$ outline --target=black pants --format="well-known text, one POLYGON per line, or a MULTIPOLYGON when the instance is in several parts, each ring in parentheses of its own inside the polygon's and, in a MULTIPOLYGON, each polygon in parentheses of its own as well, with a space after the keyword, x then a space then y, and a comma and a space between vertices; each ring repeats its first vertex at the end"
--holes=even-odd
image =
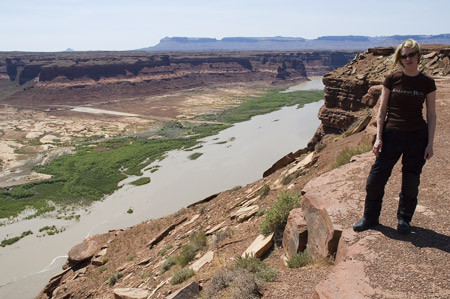
POLYGON ((409 132, 400 132, 384 130, 383 135, 383 143, 382 150, 371 169, 366 185, 366 194, 364 214, 365 218, 372 221, 377 221, 380 215, 385 186, 397 161, 402 155, 402 184, 397 214, 397 218, 410 222, 414 213, 417 203, 418 189, 420 182, 420 174, 425 163, 424 152, 428 142, 428 130, 426 128, 417 131, 409 132))

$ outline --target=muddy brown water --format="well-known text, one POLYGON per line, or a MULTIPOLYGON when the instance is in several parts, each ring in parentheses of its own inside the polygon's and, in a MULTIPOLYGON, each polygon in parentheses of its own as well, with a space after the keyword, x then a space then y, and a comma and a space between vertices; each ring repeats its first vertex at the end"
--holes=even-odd
MULTIPOLYGON (((280 110, 264 115, 256 116, 248 121, 240 123, 215 135, 202 140, 202 147, 192 151, 177 150, 169 152, 165 158, 148 166, 159 166, 159 170, 153 173, 148 169, 143 175, 151 178, 151 183, 137 187, 129 184, 138 177, 130 177, 121 182, 122 187, 104 200, 93 204, 88 211, 83 210, 75 212, 81 215, 80 221, 70 221, 44 217, 35 219, 20 221, 0 227, 0 240, 20 235, 23 231, 32 230, 34 234, 27 237, 12 245, 0 249, 0 298, 33 298, 51 277, 61 271, 61 266, 65 263, 69 249, 79 243, 86 237, 93 234, 104 233, 109 230, 129 227, 149 219, 165 216, 213 194, 250 183, 262 178, 262 173, 281 157, 306 146, 320 123, 317 114, 324 101, 304 105, 300 110, 295 107, 285 107, 280 110), (39 228, 46 226, 65 227, 64 232, 51 236, 37 237, 39 228), (200 157, 194 160, 188 159, 192 153, 202 153, 200 157), (135 212, 131 214, 126 213, 130 208, 135 212)), ((322 89, 321 77, 315 77, 312 81, 303 83, 289 89, 296 90, 322 89)))

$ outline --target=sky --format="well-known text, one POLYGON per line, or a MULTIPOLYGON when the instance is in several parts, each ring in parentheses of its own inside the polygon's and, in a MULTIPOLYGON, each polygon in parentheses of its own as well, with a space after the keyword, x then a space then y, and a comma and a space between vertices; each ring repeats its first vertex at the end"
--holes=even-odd
POLYGON ((96 50, 132 50, 156 45, 163 37, 207 37, 220 39, 224 37, 271 37, 275 36, 312 38, 328 35, 354 35, 375 36, 398 35, 429 35, 450 33, 450 1, 446 0, 381 0, 375 1, 351 0, 160 0, 0 0, 0 51, 62 51, 69 48, 79 51, 96 50))

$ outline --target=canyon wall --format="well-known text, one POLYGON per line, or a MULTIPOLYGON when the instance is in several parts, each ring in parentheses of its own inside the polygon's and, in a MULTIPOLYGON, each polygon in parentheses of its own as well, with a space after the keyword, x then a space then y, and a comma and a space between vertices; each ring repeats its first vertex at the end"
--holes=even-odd
POLYGON ((63 104, 81 104, 89 101, 112 100, 125 97, 133 97, 163 94, 178 90, 206 86, 219 83, 240 83, 263 82, 270 85, 287 84, 304 80, 309 76, 322 75, 348 63, 358 53, 353 51, 298 51, 296 52, 225 52, 197 53, 101 52, 43 53, 0 53, 0 99, 3 103, 28 105, 63 104))

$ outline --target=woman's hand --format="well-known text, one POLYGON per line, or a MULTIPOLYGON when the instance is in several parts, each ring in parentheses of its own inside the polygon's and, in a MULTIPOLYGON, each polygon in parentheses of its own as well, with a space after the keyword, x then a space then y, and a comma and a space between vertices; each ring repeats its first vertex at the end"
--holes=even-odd
POLYGON ((431 159, 434 153, 433 152, 433 147, 432 145, 428 145, 425 150, 424 155, 424 159, 427 160, 431 159))
POLYGON ((373 145, 373 150, 372 150, 376 157, 378 157, 379 154, 382 150, 382 142, 383 144, 382 140, 378 139, 375 142, 374 147, 373 145))

